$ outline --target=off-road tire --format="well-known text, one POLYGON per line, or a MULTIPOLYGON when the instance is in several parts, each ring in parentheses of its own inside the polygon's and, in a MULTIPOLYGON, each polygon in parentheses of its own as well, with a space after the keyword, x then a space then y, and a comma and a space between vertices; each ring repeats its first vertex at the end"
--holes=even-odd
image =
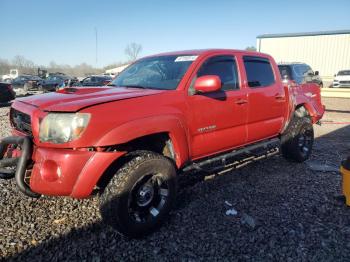
POLYGON ((282 154, 286 159, 291 160, 297 162, 303 162, 309 158, 311 154, 314 138, 314 133, 312 123, 309 117, 305 116, 303 117, 299 117, 295 116, 291 121, 287 129, 281 138, 282 142, 281 148, 282 154))
POLYGON ((148 151, 134 151, 125 157, 130 160, 125 163, 115 174, 104 190, 100 198, 100 210, 103 221, 124 235, 130 237, 141 237, 154 231, 161 223, 168 214, 176 197, 177 180, 176 171, 173 163, 165 157, 156 153, 148 151), (130 202, 133 196, 133 191, 136 185, 150 173, 159 175, 167 182, 168 188, 168 195, 165 202, 159 212, 156 216, 152 216, 145 221, 136 221, 130 212, 130 202))

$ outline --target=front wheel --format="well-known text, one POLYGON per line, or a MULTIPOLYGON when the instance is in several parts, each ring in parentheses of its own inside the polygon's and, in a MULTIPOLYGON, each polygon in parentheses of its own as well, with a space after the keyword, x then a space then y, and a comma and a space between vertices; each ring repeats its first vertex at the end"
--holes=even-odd
POLYGON ((286 158, 298 162, 303 162, 309 158, 311 154, 313 145, 314 137, 314 132, 312 124, 310 119, 306 117, 296 118, 292 120, 291 126, 285 140, 282 144, 282 155, 286 158))
POLYGON ((132 159, 118 170, 103 192, 100 201, 100 210, 103 221, 124 235, 131 237, 139 237, 152 232, 158 226, 159 226, 169 212, 176 196, 176 171, 172 162, 163 156, 149 151, 138 151, 125 156, 132 159))

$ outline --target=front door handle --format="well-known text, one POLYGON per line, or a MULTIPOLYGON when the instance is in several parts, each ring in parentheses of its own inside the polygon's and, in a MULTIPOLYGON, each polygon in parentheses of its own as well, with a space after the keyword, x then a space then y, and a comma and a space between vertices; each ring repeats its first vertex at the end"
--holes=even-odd
POLYGON ((234 102, 239 105, 240 105, 248 103, 248 101, 244 99, 239 99, 234 102))

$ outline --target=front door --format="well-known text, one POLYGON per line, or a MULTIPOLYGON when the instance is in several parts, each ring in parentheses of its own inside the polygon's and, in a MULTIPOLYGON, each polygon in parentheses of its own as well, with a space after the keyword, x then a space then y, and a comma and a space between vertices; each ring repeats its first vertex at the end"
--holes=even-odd
POLYGON ((211 154, 221 152, 240 145, 246 141, 247 97, 246 91, 241 89, 238 73, 236 59, 233 55, 221 55, 208 58, 201 66, 193 80, 189 92, 188 102, 189 112, 192 117, 189 124, 191 137, 191 154, 193 159, 199 158, 211 154), (221 79, 222 85, 221 91, 203 94, 198 94, 193 91, 194 83, 196 78, 205 75, 217 75, 221 79))

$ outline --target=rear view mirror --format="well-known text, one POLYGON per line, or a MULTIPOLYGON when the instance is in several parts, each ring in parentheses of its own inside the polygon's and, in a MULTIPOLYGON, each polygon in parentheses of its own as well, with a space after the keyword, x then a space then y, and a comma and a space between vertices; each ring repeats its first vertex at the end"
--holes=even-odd
POLYGON ((318 76, 319 75, 319 71, 315 71, 315 75, 318 76))
POLYGON ((205 75, 207 76, 202 76, 197 78, 194 85, 194 89, 199 93, 206 93, 218 91, 221 89, 221 85, 222 85, 221 81, 219 77, 215 75, 205 75))

